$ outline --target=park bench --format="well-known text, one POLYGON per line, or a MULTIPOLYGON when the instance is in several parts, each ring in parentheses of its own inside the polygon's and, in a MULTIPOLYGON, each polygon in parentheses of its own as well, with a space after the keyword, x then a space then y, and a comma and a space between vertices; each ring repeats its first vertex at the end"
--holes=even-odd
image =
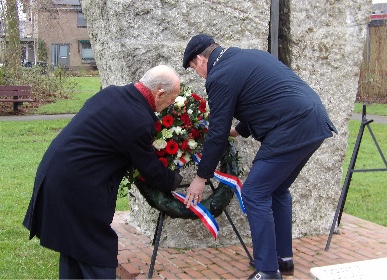
POLYGON ((22 104, 24 103, 22 102, 31 102, 35 101, 27 96, 31 96, 31 87, 29 86, 0 86, 0 102, 13 102, 13 107, 14 111, 18 111, 18 106, 22 104), (2 98, 5 97, 7 98, 2 98))

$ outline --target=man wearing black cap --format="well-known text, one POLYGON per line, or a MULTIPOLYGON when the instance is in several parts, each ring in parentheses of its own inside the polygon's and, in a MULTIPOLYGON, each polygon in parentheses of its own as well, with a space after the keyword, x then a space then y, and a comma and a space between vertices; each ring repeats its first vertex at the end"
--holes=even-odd
POLYGON ((195 177, 188 188, 185 203, 187 207, 201 201, 206 179, 213 177, 214 171, 225 149, 229 135, 247 137, 251 136, 261 143, 248 176, 242 187, 242 195, 248 218, 252 236, 255 272, 248 279, 282 279, 282 275, 292 275, 294 270, 292 258, 292 199, 289 188, 309 159, 326 138, 332 137, 332 131, 337 132, 316 92, 303 81, 289 68, 267 52, 259 50, 221 47, 208 35, 200 34, 191 38, 184 52, 183 65, 185 69, 192 67, 198 75, 206 79, 205 85, 210 107, 209 131, 203 148, 202 157, 195 177), (233 117, 240 121, 235 128, 231 128, 233 117))

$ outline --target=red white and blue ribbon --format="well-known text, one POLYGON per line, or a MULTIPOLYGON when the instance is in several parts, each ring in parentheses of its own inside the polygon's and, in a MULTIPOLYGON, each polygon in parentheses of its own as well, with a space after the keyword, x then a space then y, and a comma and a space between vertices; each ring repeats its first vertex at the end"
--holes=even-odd
MULTIPOLYGON (((216 241, 216 239, 219 231, 219 227, 215 219, 212 215, 202 204, 198 203, 197 202, 196 206, 192 205, 188 208, 192 211, 198 216, 213 236, 216 241)), ((183 194, 176 192, 172 192, 175 198, 179 200, 184 203, 186 196, 183 194)))
POLYGON ((215 170, 214 174, 214 178, 215 178, 220 182, 234 189, 235 192, 237 196, 240 205, 241 211, 244 213, 242 214, 246 214, 246 213, 242 198, 241 193, 242 184, 238 178, 229 174, 223 173, 219 171, 215 170))
POLYGON ((181 159, 176 160, 175 163, 177 165, 178 169, 179 169, 185 165, 188 161, 184 158, 185 154, 185 153, 179 158, 181 159))
MULTIPOLYGON (((216 179, 220 182, 230 187, 234 190, 236 194, 240 205, 241 210, 245 215, 246 213, 245 208, 243 202, 241 192, 242 184, 238 177, 229 174, 223 173, 217 170, 215 170, 214 174, 214 178, 216 179)), ((201 155, 202 154, 199 153, 192 155, 193 158, 196 163, 199 164, 201 160, 201 155)))

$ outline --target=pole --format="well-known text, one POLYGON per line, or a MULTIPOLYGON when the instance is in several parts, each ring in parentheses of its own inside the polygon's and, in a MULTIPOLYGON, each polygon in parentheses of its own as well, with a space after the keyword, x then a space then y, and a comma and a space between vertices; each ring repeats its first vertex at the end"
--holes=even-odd
POLYGON ((271 3, 270 24, 270 53, 277 58, 278 58, 278 45, 279 25, 279 0, 272 0, 271 3))

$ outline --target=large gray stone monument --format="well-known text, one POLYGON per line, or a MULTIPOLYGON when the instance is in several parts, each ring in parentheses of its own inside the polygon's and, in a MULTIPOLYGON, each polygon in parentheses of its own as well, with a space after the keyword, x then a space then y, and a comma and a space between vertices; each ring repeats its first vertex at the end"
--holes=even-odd
MULTIPOLYGON (((348 123, 352 112, 357 90, 359 71, 369 15, 371 10, 371 0, 313 1, 300 0, 294 1, 280 0, 280 39, 279 58, 287 64, 319 93, 330 115, 338 130, 339 134, 327 140, 311 159, 291 188, 294 200, 293 227, 293 238, 316 234, 328 234, 341 189, 342 165, 346 151, 348 135, 348 123)), ((87 20, 90 37, 103 87, 112 84, 124 84, 137 81, 147 68, 163 63, 171 65, 177 69, 184 83, 191 86, 200 94, 204 94, 204 81, 191 71, 184 70, 182 66, 182 58, 185 47, 191 37, 199 33, 209 34, 224 47, 233 46, 268 50, 268 44, 271 1, 179 0, 156 0, 152 1, 124 0, 81 0, 82 8, 87 20)), ((199 220, 167 219, 164 225, 161 246, 184 247, 212 246, 222 244, 235 244, 239 242, 225 217, 221 215, 216 219, 221 229, 216 242, 199 220)), ((128 221, 149 237, 153 238, 158 212, 150 207, 134 186, 129 201, 128 221)), ((237 147, 243 159, 241 165, 244 170, 248 170, 259 145, 254 139, 238 139, 237 147)), ((233 199, 228 210, 242 236, 247 243, 251 242, 249 228, 246 217, 242 215, 237 200, 233 199)), ((183 173, 189 183, 193 171, 183 173)), ((241 180, 246 179, 247 171, 241 180)))

